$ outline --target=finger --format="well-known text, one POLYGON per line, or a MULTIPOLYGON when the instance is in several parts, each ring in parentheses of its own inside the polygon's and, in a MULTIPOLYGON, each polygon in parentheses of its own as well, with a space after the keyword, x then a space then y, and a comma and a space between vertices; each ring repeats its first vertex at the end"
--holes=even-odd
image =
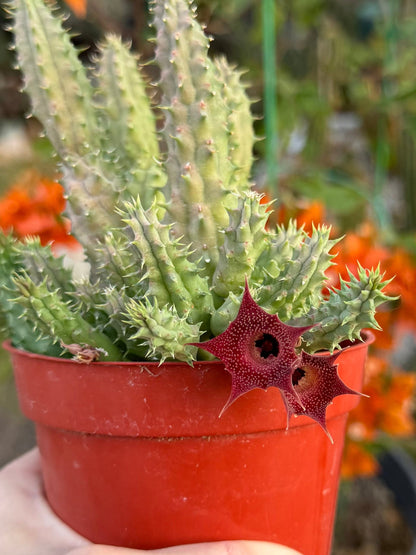
POLYGON ((268 542, 252 541, 222 541, 218 542, 214 542, 174 546, 166 548, 153 550, 137 550, 125 548, 97 545, 93 545, 71 551, 68 555, 301 555, 299 552, 287 547, 268 542))

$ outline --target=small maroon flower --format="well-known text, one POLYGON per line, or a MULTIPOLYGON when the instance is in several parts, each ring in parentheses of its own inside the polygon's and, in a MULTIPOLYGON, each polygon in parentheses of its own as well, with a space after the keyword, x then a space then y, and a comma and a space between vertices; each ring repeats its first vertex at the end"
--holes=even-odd
POLYGON ((328 356, 311 355, 302 351, 299 364, 294 370, 292 377, 292 381, 296 395, 289 391, 282 391, 282 395, 288 412, 288 426, 291 415, 306 415, 318 422, 327 434, 332 443, 332 438, 327 429, 326 424, 326 410, 336 396, 347 394, 361 394, 347 387, 338 376, 338 365, 334 364, 341 351, 328 356))
POLYGON ((302 334, 313 326, 297 327, 286 325, 275 315, 271 315, 258 306, 251 296, 246 282, 245 289, 239 311, 236 318, 223 333, 206 342, 192 344, 209 352, 222 360, 226 370, 232 375, 232 386, 230 396, 221 413, 240 396, 255 388, 266 389, 271 386, 277 387, 287 394, 290 399, 297 399, 300 407, 302 402, 298 397, 292 382, 292 375, 295 369, 301 365, 300 358, 295 349, 302 334))

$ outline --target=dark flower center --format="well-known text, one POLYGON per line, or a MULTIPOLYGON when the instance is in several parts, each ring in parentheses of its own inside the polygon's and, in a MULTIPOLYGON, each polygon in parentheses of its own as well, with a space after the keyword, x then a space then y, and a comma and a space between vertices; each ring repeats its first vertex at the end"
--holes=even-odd
POLYGON ((278 342, 275 337, 269 334, 265 333, 259 338, 255 342, 255 347, 259 349, 261 358, 267 358, 271 355, 273 356, 277 356, 279 352, 279 346, 278 342))
POLYGON ((296 368, 293 373, 292 376, 292 383, 294 386, 298 385, 300 381, 306 374, 306 372, 301 368, 296 368))

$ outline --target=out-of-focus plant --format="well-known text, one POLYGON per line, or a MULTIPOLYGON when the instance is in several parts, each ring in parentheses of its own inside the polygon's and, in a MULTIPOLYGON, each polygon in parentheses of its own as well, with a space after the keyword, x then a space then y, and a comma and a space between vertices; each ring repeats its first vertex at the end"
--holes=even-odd
MULTIPOLYGON (((332 206, 347 226, 355 225, 357 213, 364 218, 367 206, 371 207, 374 220, 381 229, 391 232, 392 228, 404 230, 415 229, 416 223, 416 155, 416 89, 412 80, 416 47, 416 14, 408 2, 359 1, 347 7, 341 3, 307 2, 296 0, 290 3, 277 3, 277 103, 279 143, 276 155, 278 161, 280 198, 293 194, 317 198, 332 206)), ((260 160, 264 153, 259 142, 260 160)))

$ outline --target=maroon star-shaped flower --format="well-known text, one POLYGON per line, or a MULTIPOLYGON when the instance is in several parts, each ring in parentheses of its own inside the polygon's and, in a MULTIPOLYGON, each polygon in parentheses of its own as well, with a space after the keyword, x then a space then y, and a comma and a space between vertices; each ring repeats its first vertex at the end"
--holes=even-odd
POLYGON ((301 365, 300 358, 295 349, 299 341, 300 336, 313 326, 297 327, 286 325, 275 315, 271 315, 261 308, 252 298, 246 281, 244 293, 237 317, 223 333, 205 342, 192 344, 207 351, 221 359, 226 369, 232 376, 232 384, 230 396, 221 413, 240 396, 255 388, 267 389, 272 386, 278 387, 281 391, 287 393, 289 399, 297 399, 300 407, 302 403, 292 383, 292 375, 295 369, 301 365))
POLYGON ((318 422, 327 434, 332 443, 332 438, 327 429, 326 424, 326 410, 336 396, 347 394, 361 394, 351 389, 343 383, 338 374, 338 365, 334 364, 341 352, 326 356, 311 355, 302 351, 299 364, 295 369, 292 376, 292 381, 296 395, 289 391, 282 391, 282 395, 288 412, 288 427, 291 415, 306 415, 318 422))

